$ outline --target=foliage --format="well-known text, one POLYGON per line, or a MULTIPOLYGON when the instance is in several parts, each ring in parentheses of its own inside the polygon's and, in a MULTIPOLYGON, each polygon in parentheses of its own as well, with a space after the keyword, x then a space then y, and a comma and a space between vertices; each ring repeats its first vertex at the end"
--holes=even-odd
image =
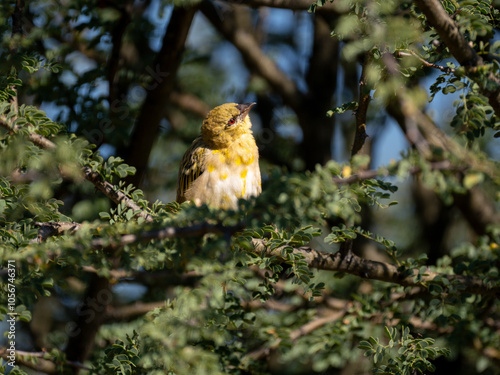
POLYGON ((361 341, 358 347, 366 350, 365 355, 372 357, 376 367, 375 374, 397 374, 408 375, 415 372, 424 373, 427 371, 434 372, 436 367, 428 360, 433 360, 442 355, 449 355, 449 350, 440 348, 433 346, 435 340, 431 338, 416 339, 411 335, 408 327, 401 328, 401 336, 398 340, 398 333, 397 329, 384 327, 389 340, 388 344, 384 345, 380 343, 379 339, 371 337, 366 341, 361 341), (390 349, 397 349, 397 355, 392 354, 390 349))
MULTIPOLYGON (((157 107, 167 118, 150 159, 150 173, 140 190, 128 180, 137 170, 127 163, 126 144, 135 142, 129 136, 151 87, 164 77, 155 70, 157 20, 166 23, 164 12, 173 6, 162 3, 156 20, 150 14, 154 2, 69 1, 57 7, 43 0, 32 2, 26 13, 33 22, 24 35, 12 35, 10 22, 1 23, 2 43, 0 65, 0 235, 1 289, 0 316, 2 324, 15 317, 17 350, 43 355, 20 355, 10 374, 21 374, 37 363, 55 363, 54 373, 75 373, 80 365, 93 374, 207 374, 340 373, 346 367, 357 373, 402 374, 440 372, 459 357, 464 373, 495 373, 499 367, 499 269, 500 243, 498 154, 493 136, 500 126, 485 89, 493 84, 489 75, 498 76, 499 45, 495 37, 500 15, 496 5, 487 0, 442 2, 468 42, 486 63, 472 70, 451 62, 451 52, 412 1, 319 1, 312 5, 308 17, 320 17, 322 7, 336 6, 336 16, 329 18, 333 36, 341 41, 344 66, 362 64, 373 99, 365 125, 375 135, 379 113, 391 112, 412 144, 398 159, 373 171, 369 155, 357 155, 344 162, 329 160, 312 170, 291 172, 267 159, 262 160, 263 194, 249 201, 240 200, 237 211, 221 211, 204 205, 170 202, 179 158, 199 128, 201 118, 171 98, 157 107), (85 342, 91 353, 82 365, 71 361, 72 328, 84 320, 99 327, 95 341, 85 342), (455 94, 454 114, 447 123, 424 113, 426 105, 455 94), (386 282, 351 275, 349 266, 365 267, 367 276, 379 265, 398 273, 386 282), (88 296, 95 279, 109 283, 93 299, 88 296), (43 224, 66 225, 64 230, 45 235, 43 224), (428 221, 423 209, 436 210, 440 220, 428 221), (421 188, 434 200, 416 201, 421 188), (40 137, 53 143, 51 147, 36 146, 40 137), (422 126, 422 117, 433 124, 432 132, 422 126), (15 277, 9 277, 8 264, 15 264, 15 277), (121 43, 119 60, 114 56, 116 43, 121 43), (344 248, 353 244, 356 258, 344 248), (8 295, 15 289, 14 308, 8 295), (439 67, 439 73, 431 76, 429 69, 439 67)), ((223 95, 230 72, 212 63, 226 46, 217 38, 193 28, 194 41, 188 45, 175 86, 176 94, 190 94, 210 105, 242 95, 223 95)), ((344 92, 331 111, 316 116, 335 116, 362 109, 344 92)), ((293 42, 269 31, 269 54, 296 48, 293 42)), ((264 103, 262 87, 252 93, 250 81, 245 89, 264 103)), ((0 12, 4 21, 11 16, 10 5, 2 4, 0 12)), ((291 129, 284 126, 272 134, 281 139, 291 129)), ((294 144, 282 153, 290 156, 298 145, 294 144)), ((3 358, 0 371, 10 368, 3 358)), ((350 145, 352 133, 341 141, 350 145)))

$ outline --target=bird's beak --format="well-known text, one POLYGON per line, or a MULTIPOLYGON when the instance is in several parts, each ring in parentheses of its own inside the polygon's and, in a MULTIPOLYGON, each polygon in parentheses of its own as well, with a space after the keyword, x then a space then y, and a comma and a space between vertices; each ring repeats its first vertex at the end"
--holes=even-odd
POLYGON ((250 103, 239 104, 235 107, 240 111, 240 117, 243 121, 248 114, 251 109, 256 103, 254 102, 250 103))

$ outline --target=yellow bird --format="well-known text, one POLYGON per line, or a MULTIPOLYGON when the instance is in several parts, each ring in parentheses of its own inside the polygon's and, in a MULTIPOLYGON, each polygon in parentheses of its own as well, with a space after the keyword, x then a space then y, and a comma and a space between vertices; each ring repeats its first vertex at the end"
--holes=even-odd
POLYGON ((261 194, 261 179, 258 150, 251 129, 251 123, 248 114, 255 103, 238 104, 234 103, 227 103, 217 107, 210 111, 203 122, 200 136, 194 140, 191 146, 185 153, 180 165, 177 183, 177 202, 193 201, 198 205, 204 203, 213 207, 225 209, 235 209, 239 198, 247 199, 261 194))

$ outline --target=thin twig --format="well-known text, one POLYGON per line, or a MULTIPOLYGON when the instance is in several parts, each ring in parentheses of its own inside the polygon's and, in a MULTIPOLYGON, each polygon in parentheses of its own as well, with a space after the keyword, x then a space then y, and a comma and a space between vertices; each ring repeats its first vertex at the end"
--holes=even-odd
POLYGON ((134 234, 129 234, 123 235, 120 239, 115 241, 101 238, 92 240, 91 245, 94 248, 102 248, 104 247, 114 249, 120 248, 126 245, 142 241, 156 240, 176 238, 192 237, 201 236, 205 234, 212 233, 220 234, 221 233, 233 235, 235 233, 242 230, 245 226, 241 223, 237 225, 229 227, 226 227, 220 224, 210 224, 206 222, 186 227, 168 227, 158 230, 148 231, 142 232, 138 235, 134 234))
POLYGON ((431 63, 427 61, 421 57, 415 52, 411 50, 407 50, 409 51, 396 51, 395 54, 396 57, 408 56, 412 56, 417 58, 424 66, 440 70, 446 73, 455 73, 455 69, 448 67, 446 67, 432 63, 431 63))
MULTIPOLYGON (((302 326, 290 332, 289 337, 293 342, 300 338, 322 327, 327 324, 338 320, 342 318, 346 314, 346 310, 336 312, 332 312, 326 316, 318 317, 308 322, 302 326)), ((256 360, 262 359, 262 358, 267 356, 281 344, 282 340, 281 338, 277 338, 270 346, 264 346, 248 354, 247 357, 256 360)))
MULTIPOLYGON (((392 175, 387 168, 382 169, 366 170, 362 170, 351 175, 347 177, 333 177, 333 182, 340 185, 343 184, 350 184, 355 183, 359 181, 370 179, 378 177, 387 177, 392 175)), ((453 171, 462 172, 466 170, 468 166, 455 166, 448 160, 444 160, 442 161, 429 163, 429 169, 434 170, 453 171)), ((408 173, 412 175, 419 174, 423 169, 419 166, 414 166, 408 169, 408 173)))
POLYGON ((360 151, 363 146, 365 141, 368 136, 366 133, 366 123, 368 107, 371 100, 370 89, 367 85, 366 71, 371 59, 370 58, 368 53, 364 61, 359 82, 359 92, 358 107, 356 111, 356 127, 354 141, 352 147, 351 153, 351 157, 355 155, 360 151))

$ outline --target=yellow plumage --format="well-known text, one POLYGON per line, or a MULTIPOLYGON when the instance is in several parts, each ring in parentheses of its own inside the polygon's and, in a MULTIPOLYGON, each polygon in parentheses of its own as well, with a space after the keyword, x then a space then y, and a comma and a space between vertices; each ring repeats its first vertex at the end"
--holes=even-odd
POLYGON ((238 199, 242 198, 246 199, 261 194, 261 178, 258 157, 258 150, 251 129, 251 124, 248 113, 255 103, 241 104, 227 103, 212 109, 203 122, 200 136, 194 140, 191 146, 184 155, 179 170, 177 186, 177 202, 181 203, 187 200, 194 200, 197 204, 204 203, 217 208, 230 209, 236 208, 238 199))

